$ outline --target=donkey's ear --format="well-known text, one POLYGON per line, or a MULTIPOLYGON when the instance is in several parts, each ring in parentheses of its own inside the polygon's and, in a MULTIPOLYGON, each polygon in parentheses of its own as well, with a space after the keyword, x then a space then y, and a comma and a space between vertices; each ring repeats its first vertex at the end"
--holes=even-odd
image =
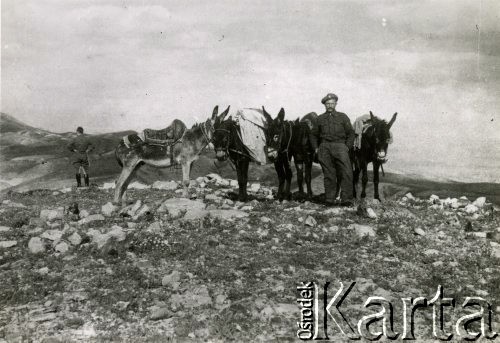
POLYGON ((222 121, 223 119, 224 121, 225 116, 228 114, 230 107, 229 105, 228 107, 220 116, 222 121))
POLYGON ((373 121, 375 118, 373 117, 375 117, 372 112, 373 111, 369 111, 370 115, 370 119, 373 121))
POLYGON ((265 110, 264 106, 262 106, 263 114, 268 124, 272 123, 273 120, 269 113, 265 110))
POLYGON ((215 106, 212 113, 212 120, 215 120, 216 116, 217 118, 218 110, 218 106, 215 106))
POLYGON ((388 125, 389 130, 394 123, 397 117, 397 111, 392 117, 389 123, 388 124, 388 125))
POLYGON ((277 119, 281 122, 285 121, 284 120, 285 112, 284 108, 281 108, 279 113, 278 114, 277 119))

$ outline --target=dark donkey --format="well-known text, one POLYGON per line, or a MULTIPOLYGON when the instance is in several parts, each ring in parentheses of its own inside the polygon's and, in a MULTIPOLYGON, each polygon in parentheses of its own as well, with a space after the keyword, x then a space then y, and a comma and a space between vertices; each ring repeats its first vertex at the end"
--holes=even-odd
POLYGON ((275 167, 279 180, 279 184, 277 197, 280 201, 284 199, 291 200, 290 186, 293 173, 290 164, 292 157, 293 157, 297 173, 297 180, 299 191, 299 198, 305 198, 303 186, 304 174, 304 164, 305 166, 305 180, 307 188, 307 198, 312 198, 311 177, 313 159, 314 151, 310 142, 309 138, 313 123, 317 117, 316 113, 312 112, 303 117, 301 121, 297 120, 293 122, 284 120, 285 110, 282 108, 274 120, 263 106, 263 112, 268 124, 266 136, 267 154, 268 158, 274 162, 275 167))
POLYGON ((366 198, 366 185, 368 180, 367 165, 373 163, 374 198, 380 201, 378 183, 379 185, 379 169, 387 160, 387 151, 391 138, 390 130, 396 119, 398 113, 394 113, 389 123, 377 117, 370 111, 370 120, 368 126, 362 135, 360 148, 354 152, 354 172, 353 176, 354 190, 354 194, 356 197, 356 185, 359 180, 359 175, 362 171, 362 187, 361 198, 366 198))
MULTIPOLYGON (((254 161, 251 153, 247 147, 242 141, 240 127, 238 123, 230 117, 226 120, 224 115, 216 118, 213 142, 216 158, 220 161, 224 161, 228 159, 236 166, 238 185, 239 185, 238 200, 244 202, 248 200, 247 188, 249 164, 254 161)), ((259 112, 259 110, 250 109, 250 110, 259 112)))
MULTIPOLYGON (((172 134, 176 138, 172 147, 165 145, 143 142, 139 139, 137 134, 128 136, 121 140, 115 151, 115 155, 119 164, 123 167, 121 173, 116 183, 114 197, 114 202, 119 203, 122 199, 123 194, 127 187, 133 173, 139 165, 145 164, 160 168, 181 164, 183 177, 184 191, 184 196, 187 196, 187 189, 189 184, 190 172, 192 163, 196 160, 203 149, 212 141, 213 133, 213 126, 216 120, 218 112, 218 105, 213 110, 212 116, 203 123, 194 125, 191 129, 187 129, 181 121, 176 119, 168 129, 172 127, 172 134), (130 144, 132 141, 137 143, 130 144)), ((229 110, 229 108, 219 116, 224 117, 229 110)))

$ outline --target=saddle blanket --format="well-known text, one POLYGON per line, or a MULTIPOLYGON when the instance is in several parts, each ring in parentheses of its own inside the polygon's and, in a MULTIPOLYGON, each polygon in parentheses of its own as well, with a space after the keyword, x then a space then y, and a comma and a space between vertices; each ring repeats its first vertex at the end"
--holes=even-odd
POLYGON ((354 126, 355 136, 354 145, 354 149, 358 149, 358 151, 361 147, 362 134, 371 124, 371 118, 370 114, 366 114, 356 118, 356 119, 353 126, 354 126))
POLYGON ((246 147, 251 158, 258 164, 263 165, 268 163, 267 157, 265 151, 266 144, 265 129, 267 125, 261 110, 246 108, 247 109, 238 110, 234 120, 238 123, 240 130, 240 136, 241 140, 246 147))

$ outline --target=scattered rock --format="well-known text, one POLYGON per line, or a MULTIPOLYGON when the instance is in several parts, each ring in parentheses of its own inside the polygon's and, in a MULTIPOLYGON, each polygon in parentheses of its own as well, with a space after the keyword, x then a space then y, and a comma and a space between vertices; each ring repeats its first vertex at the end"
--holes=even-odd
POLYGON ((161 232, 161 223, 159 221, 155 221, 148 226, 147 231, 157 233, 161 232))
POLYGON ((55 246, 55 251, 62 253, 66 253, 69 249, 69 245, 65 242, 61 242, 55 246))
POLYGON ((161 307, 154 310, 153 310, 150 316, 150 320, 160 320, 172 317, 173 314, 171 310, 166 307, 161 307))
POLYGON ((376 235, 376 231, 373 227, 366 225, 356 224, 352 224, 347 227, 347 229, 354 230, 356 234, 360 237, 367 236, 371 237, 375 237, 376 235))
POLYGON ((432 194, 434 195, 431 195, 429 199, 429 203, 434 204, 435 204, 439 203, 440 199, 439 200, 439 196, 432 194))
POLYGON ((198 211, 204 210, 206 206, 202 201, 196 200, 192 200, 185 198, 171 198, 163 202, 157 211, 161 213, 168 212, 172 217, 176 218, 181 216, 183 212, 191 211, 190 217, 191 216, 195 217, 195 213, 198 211))
POLYGON ((59 230, 48 230, 44 232, 40 237, 43 238, 53 241, 59 241, 61 238, 63 234, 63 232, 59 230))
POLYGON ((9 248, 17 245, 17 241, 0 241, 0 249, 3 248, 9 248))
POLYGON ((45 252, 46 249, 44 244, 40 237, 32 237, 29 242, 28 245, 28 247, 31 253, 36 254, 45 252))
POLYGON ((30 320, 30 321, 35 322, 39 322, 37 323, 55 320, 57 317, 55 313, 46 313, 44 314, 36 315, 31 317, 30 320))
POLYGON ((0 226, 0 232, 5 232, 10 231, 10 227, 4 226, 0 226))
POLYGON ((126 238, 126 234, 120 226, 114 225, 116 226, 113 226, 111 231, 106 234, 111 238, 113 238, 117 241, 120 242, 125 240, 126 238))
POLYGON ((175 181, 155 181, 152 185, 151 187, 154 189, 157 189, 170 191, 174 191, 178 188, 179 184, 175 181))
POLYGON ((110 189, 114 189, 115 187, 115 183, 113 182, 106 182, 99 188, 101 189, 105 189, 103 190, 110 189))
POLYGON ((151 186, 143 184, 139 182, 136 181, 132 183, 126 188, 129 189, 136 189, 140 190, 147 189, 151 188, 151 186))
POLYGON ((438 255, 441 253, 438 250, 434 249, 428 249, 423 252, 426 256, 438 255))
POLYGON ((194 289, 186 291, 184 294, 173 294, 170 299, 170 302, 174 308, 178 308, 182 306, 186 308, 194 308, 199 307, 205 305, 212 305, 212 300, 209 294, 207 287, 203 285, 194 289))
POLYGON ((137 220, 149 213, 150 213, 151 209, 150 208, 147 204, 143 204, 139 210, 137 211, 133 217, 134 220, 137 220))
POLYGON ((90 215, 88 211, 84 209, 82 210, 80 210, 79 217, 83 219, 84 218, 88 217, 90 215))
POLYGON ((76 246, 82 243, 82 238, 79 234, 75 232, 70 237, 69 235, 68 240, 72 245, 76 246))
POLYGON ((309 216, 305 219, 304 224, 311 227, 315 227, 317 225, 317 221, 311 216, 309 216))
POLYGON ((477 208, 481 208, 485 205, 486 201, 486 198, 484 197, 479 197, 471 204, 473 205, 477 207, 477 208))
MULTIPOLYGON (((78 224, 82 225, 90 223, 96 221, 104 221, 105 219, 105 217, 101 214, 92 214, 94 215, 89 215, 85 217, 78 221, 78 224)), ((83 211, 81 211, 80 214, 81 217, 83 211)))
POLYGON ((485 238, 487 237, 487 233, 485 232, 473 232, 472 234, 477 237, 480 238, 485 238))
POLYGON ((51 221, 59 219, 63 219, 64 215, 64 209, 45 209, 40 212, 40 218, 47 221, 51 221))
POLYGON ((495 242, 490 242, 490 244, 492 251, 492 255, 497 258, 500 259, 500 244, 495 242))
POLYGON ((420 228, 416 228, 414 231, 417 235, 423 236, 427 235, 426 234, 424 230, 420 228))
POLYGON ((162 285, 164 286, 168 286, 175 290, 179 287, 180 283, 179 281, 180 281, 181 276, 179 272, 177 271, 173 271, 171 274, 167 275, 162 278, 162 285))
POLYGON ((472 204, 468 204, 465 208, 466 209, 464 209, 466 213, 471 214, 475 213, 479 210, 478 207, 472 204))
POLYGON ((368 208, 366 209, 367 213, 367 216, 372 219, 376 219, 377 218, 377 214, 375 212, 372 208, 368 208))
POLYGON ((413 193, 408 192, 410 193, 408 193, 404 196, 409 200, 413 200, 414 202, 415 198, 412 194, 413 193))
POLYGON ((249 189, 250 192, 258 193, 261 188, 261 185, 258 183, 255 183, 251 184, 251 185, 249 189))
POLYGON ((217 209, 215 210, 210 210, 209 212, 210 216, 215 217, 221 219, 227 219, 242 218, 247 217, 250 215, 248 213, 240 210, 230 209, 227 210, 223 209, 217 209))
POLYGON ((269 218, 264 216, 260 218, 261 222, 264 223, 268 223, 273 221, 269 218))
POLYGON ((214 194, 208 194, 206 195, 205 196, 205 200, 216 201, 222 200, 220 199, 222 198, 214 194))
POLYGON ((118 208, 118 207, 112 203, 110 202, 109 202, 102 206, 101 211, 104 216, 110 216, 119 209, 118 208))

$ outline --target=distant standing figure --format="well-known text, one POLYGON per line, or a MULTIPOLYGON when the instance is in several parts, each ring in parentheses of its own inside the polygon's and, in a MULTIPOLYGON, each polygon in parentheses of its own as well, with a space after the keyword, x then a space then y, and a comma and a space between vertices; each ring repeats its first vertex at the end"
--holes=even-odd
POLYGON ((76 175, 77 187, 81 187, 81 175, 83 171, 85 186, 88 187, 89 185, 89 167, 88 152, 94 151, 94 147, 90 141, 90 138, 86 135, 84 135, 84 131, 82 127, 78 127, 76 131, 77 135, 73 140, 68 146, 69 150, 74 153, 72 163, 75 169, 76 175))
POLYGON ((341 206, 351 206, 353 203, 353 173, 349 153, 353 146, 355 134, 350 121, 346 114, 341 112, 336 112, 336 107, 338 99, 337 95, 329 93, 321 101, 325 106, 326 112, 319 116, 311 132, 311 143, 314 150, 322 167, 324 176, 325 200, 328 205, 333 205, 335 201, 335 190, 337 175, 340 175, 341 190, 341 206))

